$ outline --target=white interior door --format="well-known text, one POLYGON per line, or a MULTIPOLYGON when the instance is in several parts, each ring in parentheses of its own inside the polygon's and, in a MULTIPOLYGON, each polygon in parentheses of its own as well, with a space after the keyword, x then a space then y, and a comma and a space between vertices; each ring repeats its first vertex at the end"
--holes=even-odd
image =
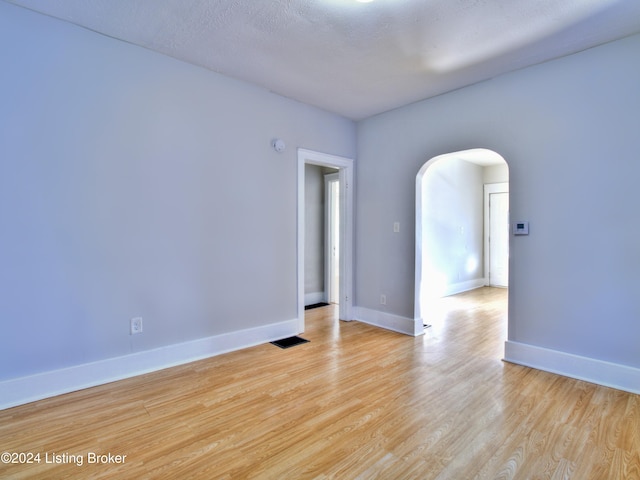
POLYGON ((509 196, 508 192, 497 192, 495 193, 489 193, 489 285, 493 286, 508 287, 508 281, 509 232, 509 196))

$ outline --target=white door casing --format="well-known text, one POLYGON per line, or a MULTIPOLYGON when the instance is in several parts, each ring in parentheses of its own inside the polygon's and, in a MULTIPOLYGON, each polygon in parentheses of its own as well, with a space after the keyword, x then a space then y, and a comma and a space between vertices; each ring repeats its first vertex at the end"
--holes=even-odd
POLYGON ((354 163, 352 159, 299 148, 297 165, 298 171, 297 218, 297 258, 298 324, 300 333, 304 332, 304 259, 305 233, 304 229, 305 195, 305 164, 319 165, 338 169, 340 198, 340 227, 340 248, 339 269, 340 275, 339 290, 340 294, 339 309, 339 319, 344 320, 352 320, 353 279, 352 274, 353 245, 354 175, 354 163))

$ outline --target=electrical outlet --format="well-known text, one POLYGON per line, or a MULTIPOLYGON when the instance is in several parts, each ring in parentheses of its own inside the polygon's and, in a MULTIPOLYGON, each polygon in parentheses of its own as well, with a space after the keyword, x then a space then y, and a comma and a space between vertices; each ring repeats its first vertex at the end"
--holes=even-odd
POLYGON ((385 305, 386 305, 386 300, 387 302, 386 295, 382 294, 381 294, 380 297, 380 304, 385 305))
POLYGON ((142 317, 135 317, 137 318, 132 318, 130 322, 130 335, 134 335, 139 334, 143 332, 143 321, 142 317))

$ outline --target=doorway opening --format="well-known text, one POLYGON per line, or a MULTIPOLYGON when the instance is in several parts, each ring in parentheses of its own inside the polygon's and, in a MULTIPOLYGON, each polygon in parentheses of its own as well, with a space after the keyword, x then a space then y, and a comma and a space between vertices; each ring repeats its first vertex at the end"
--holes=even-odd
POLYGON ((298 221, 297 230, 298 302, 298 321, 300 334, 304 331, 305 305, 322 301, 337 303, 339 320, 351 320, 352 300, 352 260, 353 238, 353 159, 300 149, 298 153, 298 221), (330 233, 330 238, 325 235, 316 236, 323 245, 321 254, 306 256, 307 250, 311 249, 314 242, 308 242, 307 223, 314 221, 307 213, 306 194, 308 188, 315 188, 313 184, 307 184, 307 171, 321 172, 322 184, 319 188, 324 192, 329 209, 322 209, 322 225, 325 231, 330 233), (316 292, 314 287, 308 288, 307 273, 315 269, 308 268, 310 261, 321 266, 319 270, 324 271, 322 278, 322 288, 316 292))
POLYGON ((340 298, 339 292, 340 276, 339 264, 340 256, 340 187, 339 174, 337 173, 328 173, 324 175, 325 191, 325 203, 324 207, 325 227, 325 240, 324 244, 325 258, 324 265, 326 302, 332 304, 340 304, 340 298))
POLYGON ((509 172, 507 163, 499 153, 486 149, 472 149, 433 157, 423 165, 416 178, 416 213, 415 318, 416 324, 430 324, 439 317, 437 307, 441 298, 486 286, 508 287, 509 244, 508 193, 509 172))
POLYGON ((304 269, 305 291, 304 297, 305 305, 305 310, 325 306, 330 303, 339 304, 339 269, 340 227, 339 223, 340 189, 339 170, 332 167, 305 163, 305 215, 304 222, 305 244, 304 269))

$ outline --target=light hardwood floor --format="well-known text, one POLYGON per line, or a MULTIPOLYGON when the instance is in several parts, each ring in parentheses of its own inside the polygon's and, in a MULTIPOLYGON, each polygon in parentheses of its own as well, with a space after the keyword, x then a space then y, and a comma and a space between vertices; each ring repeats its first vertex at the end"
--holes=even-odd
POLYGON ((307 312, 306 344, 283 350, 267 344, 182 366, 2 411, 0 415, 0 451, 41 453, 41 464, 26 465, 0 464, 0 478, 84 478, 363 479, 550 479, 603 480, 640 478, 640 396, 502 362, 503 343, 506 338, 506 290, 486 288, 443 299, 442 310, 424 336, 415 338, 353 322, 338 322, 334 305, 307 312), (89 452, 127 456, 122 464, 87 464, 89 452), (44 463, 55 453, 62 459, 82 458, 83 465, 44 463))

